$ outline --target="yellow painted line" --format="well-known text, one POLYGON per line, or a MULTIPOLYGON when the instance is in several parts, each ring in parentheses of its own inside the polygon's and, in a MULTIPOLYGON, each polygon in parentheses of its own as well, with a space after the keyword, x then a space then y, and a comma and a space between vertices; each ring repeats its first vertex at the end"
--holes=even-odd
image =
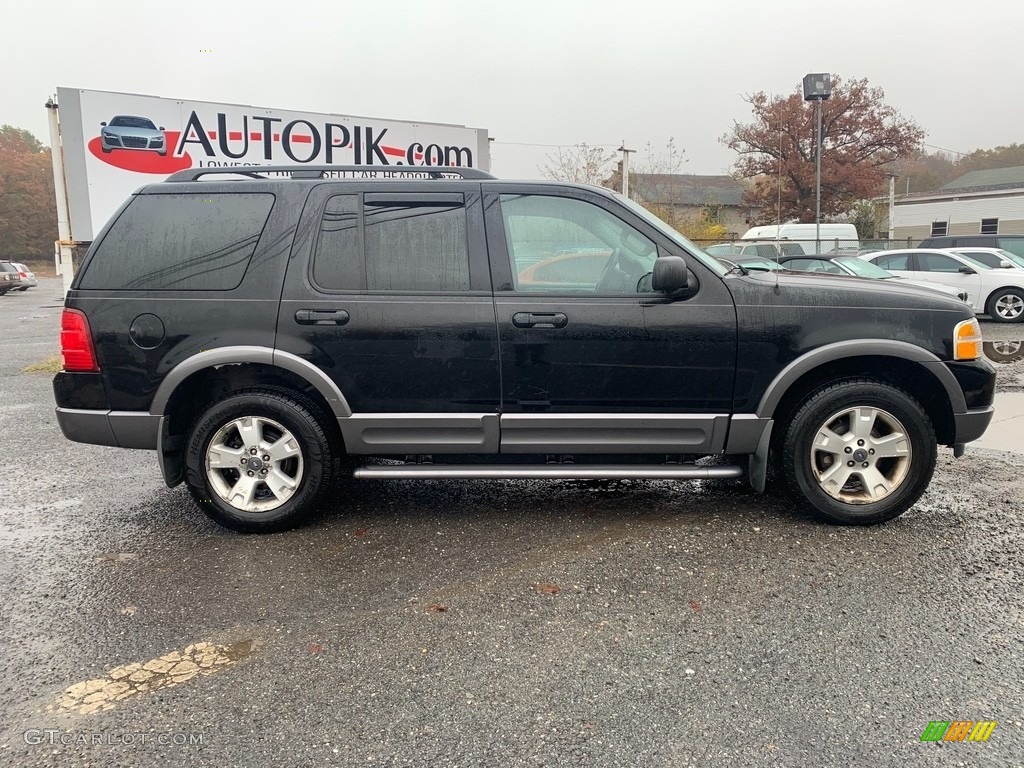
POLYGON ((112 668, 105 677, 92 679, 68 687, 48 710, 88 714, 113 708, 117 703, 133 696, 164 689, 184 683, 196 677, 209 675, 234 664, 251 653, 256 645, 251 639, 228 645, 218 645, 202 642, 187 646, 183 651, 175 651, 146 662, 137 662, 112 668))

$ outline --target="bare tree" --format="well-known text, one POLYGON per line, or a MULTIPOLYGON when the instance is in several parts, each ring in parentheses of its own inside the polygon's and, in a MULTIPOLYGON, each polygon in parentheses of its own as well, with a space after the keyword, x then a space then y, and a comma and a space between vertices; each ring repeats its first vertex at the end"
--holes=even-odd
POLYGON ((584 142, 568 147, 560 147, 554 156, 547 155, 548 164, 540 166, 539 170, 545 177, 553 180, 600 185, 605 185, 612 173, 612 167, 616 157, 615 153, 601 146, 591 146, 584 142))

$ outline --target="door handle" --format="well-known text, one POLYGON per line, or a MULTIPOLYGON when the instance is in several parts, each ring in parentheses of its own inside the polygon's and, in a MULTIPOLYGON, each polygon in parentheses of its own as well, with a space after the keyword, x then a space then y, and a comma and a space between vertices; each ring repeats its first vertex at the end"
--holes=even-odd
POLYGON ((326 310, 300 309, 295 312, 295 319, 298 324, 309 325, 344 325, 349 321, 350 317, 349 313, 344 310, 326 310))
POLYGON ((515 327, 522 328, 532 328, 536 327, 553 328, 562 328, 566 326, 568 322, 567 314, 561 313, 527 313, 522 312, 513 314, 512 318, 512 322, 515 327))

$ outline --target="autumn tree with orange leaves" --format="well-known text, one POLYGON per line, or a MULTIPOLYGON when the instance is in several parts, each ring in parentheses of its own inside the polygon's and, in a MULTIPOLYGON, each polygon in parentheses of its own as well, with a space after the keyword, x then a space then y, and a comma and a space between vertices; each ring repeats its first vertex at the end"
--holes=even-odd
POLYGON ((52 257, 54 243, 58 236, 56 208, 50 152, 30 132, 4 124, 0 129, 0 259, 24 260, 52 257))
MULTIPOLYGON (((845 81, 833 75, 831 99, 822 102, 821 210, 823 218, 847 212, 856 201, 881 194, 894 162, 917 151, 925 134, 919 125, 885 102, 883 89, 869 85, 866 79, 845 81)), ((747 124, 736 123, 721 141, 741 155, 735 166, 737 175, 754 181, 745 201, 752 209, 762 211, 760 224, 774 222, 781 207, 781 221, 796 219, 802 222, 813 222, 815 215, 815 104, 804 101, 799 86, 791 95, 771 98, 762 92, 744 98, 752 107, 754 120, 747 124), (781 176, 781 206, 779 201, 781 176)))

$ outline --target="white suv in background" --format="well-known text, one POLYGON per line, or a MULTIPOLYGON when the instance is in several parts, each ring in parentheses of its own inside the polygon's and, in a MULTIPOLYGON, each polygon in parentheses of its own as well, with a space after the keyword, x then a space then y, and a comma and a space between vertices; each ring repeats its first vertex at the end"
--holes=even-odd
POLYGON ((875 252, 860 257, 898 276, 941 283, 954 287, 967 293, 967 302, 977 314, 988 314, 994 321, 1010 323, 1024 322, 1024 269, 1008 268, 992 268, 974 258, 951 250, 917 248, 875 252))

